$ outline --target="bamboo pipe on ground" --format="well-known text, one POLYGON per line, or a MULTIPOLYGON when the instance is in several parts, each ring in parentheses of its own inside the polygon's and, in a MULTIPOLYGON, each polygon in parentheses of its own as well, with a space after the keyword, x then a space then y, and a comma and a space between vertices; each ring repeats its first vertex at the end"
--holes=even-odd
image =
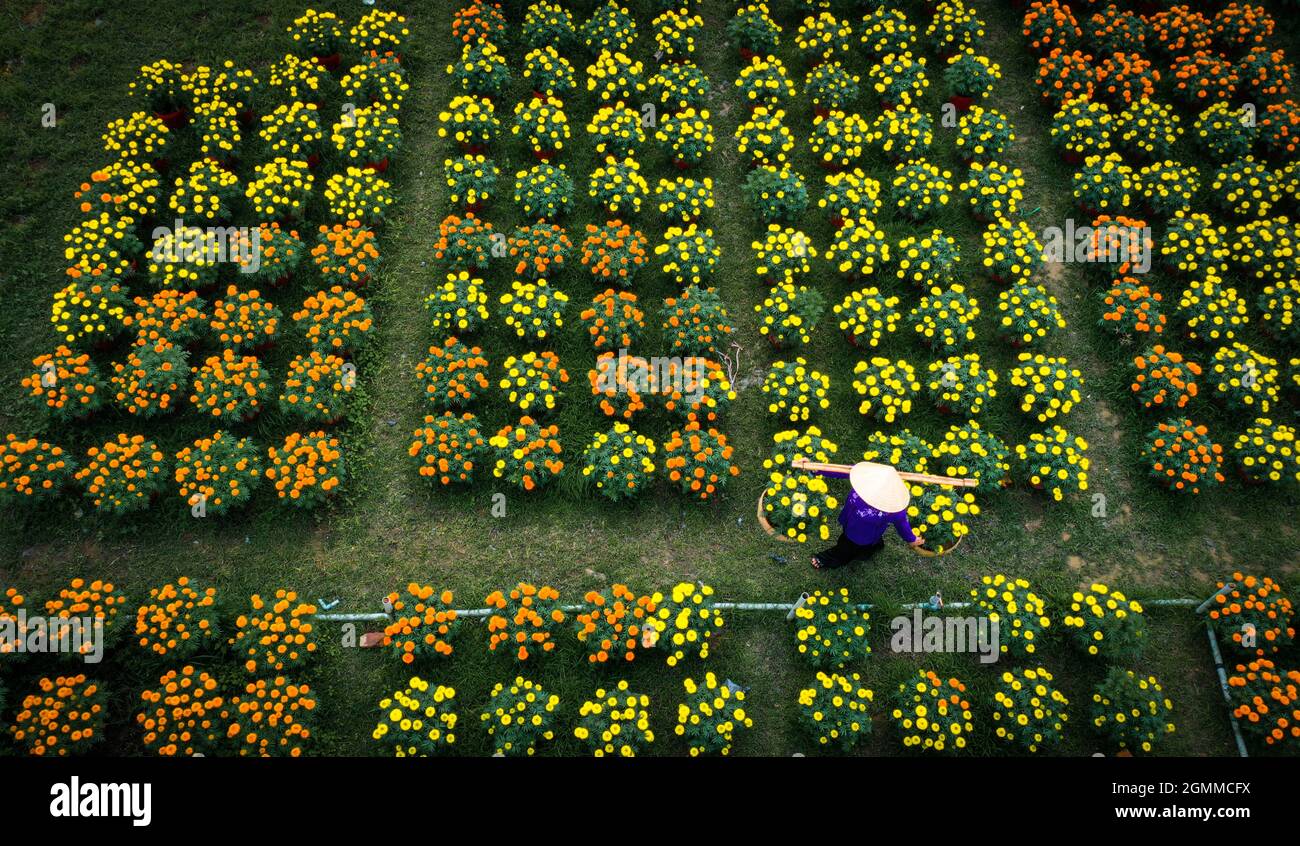
MULTIPOLYGON (((978 485, 977 479, 897 471, 899 476, 905 481, 923 484, 932 484, 947 485, 955 487, 974 487, 978 485)), ((795 459, 792 463, 792 468, 807 470, 813 472, 835 472, 848 474, 853 465, 848 465, 814 462, 803 459, 795 459)))

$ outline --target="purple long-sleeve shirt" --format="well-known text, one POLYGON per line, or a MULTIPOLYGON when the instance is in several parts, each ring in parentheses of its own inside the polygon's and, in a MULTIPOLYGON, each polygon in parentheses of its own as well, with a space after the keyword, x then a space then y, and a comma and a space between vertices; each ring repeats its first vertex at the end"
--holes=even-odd
MULTIPOLYGON (((906 511, 887 513, 868 505, 856 492, 852 492, 847 499, 838 519, 848 539, 857 544, 864 545, 873 545, 879 542, 890 525, 894 526, 901 538, 909 543, 915 542, 917 539, 907 518, 906 511)), ((832 471, 819 471, 821 475, 839 478, 847 478, 848 473, 832 471)))

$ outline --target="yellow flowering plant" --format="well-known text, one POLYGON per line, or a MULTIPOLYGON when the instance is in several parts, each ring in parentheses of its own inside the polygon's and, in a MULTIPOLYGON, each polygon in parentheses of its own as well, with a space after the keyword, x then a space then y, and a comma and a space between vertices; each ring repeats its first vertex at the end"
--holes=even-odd
POLYGON ((942 413, 974 417, 982 411, 986 401, 997 396, 997 372, 983 366, 978 353, 968 353, 963 355, 954 355, 933 362, 927 366, 925 389, 938 410, 942 413))
POLYGON ((141 111, 109 122, 102 137, 104 152, 120 161, 144 165, 152 163, 156 169, 165 169, 166 164, 165 153, 171 139, 170 131, 161 119, 149 113, 141 111))
POLYGON ((1240 474, 1250 482, 1293 485, 1300 482, 1300 450, 1297 446, 1297 433, 1295 427, 1278 422, 1266 417, 1259 417, 1254 420, 1252 425, 1242 432, 1233 444, 1232 451, 1240 474))
POLYGON ((851 73, 840 60, 832 60, 817 64, 807 73, 803 86, 803 95, 811 100, 815 109, 825 114, 832 110, 842 110, 859 97, 861 77, 851 73))
POLYGON ((922 158, 908 162, 900 163, 891 182, 891 196, 897 213, 914 221, 918 221, 938 210, 947 206, 952 196, 951 172, 922 158))
POLYGON ((1213 354, 1208 370, 1208 375, 1216 395, 1228 408, 1241 409, 1267 414, 1279 400, 1279 372, 1278 361, 1240 342, 1235 342, 1217 349, 1213 354))
POLYGON ((154 498, 160 494, 167 483, 166 458, 155 442, 146 440, 144 436, 119 433, 114 439, 88 449, 85 463, 74 473, 74 478, 85 487, 85 492, 94 507, 101 512, 119 515, 148 508, 154 498))
POLYGON ((500 297, 499 302, 503 309, 503 318, 507 327, 511 328, 517 337, 542 342, 564 326, 564 316, 568 308, 569 298, 563 291, 552 288, 544 277, 531 282, 527 282, 517 279, 512 282, 511 290, 500 297))
POLYGON ((853 280, 869 277, 889 261, 891 253, 886 233, 878 227, 864 214, 846 222, 834 232, 830 245, 825 249, 824 257, 841 274, 853 280))
POLYGON ((500 132, 500 124, 495 114, 495 106, 489 98, 464 95, 457 95, 451 99, 446 109, 439 113, 438 137, 454 140, 465 154, 481 154, 500 132))
POLYGON ((1195 340, 1230 341, 1236 338, 1238 331, 1245 328, 1250 319, 1246 302, 1234 287, 1224 284, 1223 280, 1216 272, 1207 270, 1204 278, 1191 281, 1181 294, 1175 308, 1175 316, 1183 322, 1189 337, 1195 340))
POLYGON ((313 619, 318 610, 314 604, 299 600, 297 592, 279 587, 269 601, 258 594, 251 595, 249 611, 238 616, 235 621, 235 632, 229 641, 233 654, 243 659, 243 667, 251 676, 264 677, 306 667, 318 648, 318 635, 313 619))
POLYGON ((795 285, 787 280, 774 286, 761 303, 755 306, 755 311, 759 316, 759 331, 775 348, 780 349, 792 341, 801 344, 808 344, 825 308, 825 299, 817 289, 795 285))
POLYGON ((840 503, 822 477, 808 473, 774 470, 769 476, 768 484, 763 495, 763 516, 768 526, 781 537, 800 543, 805 543, 812 539, 823 541, 830 539, 836 511, 840 503))
POLYGON ((616 159, 627 159, 645 139, 645 135, 640 114, 637 110, 621 102, 601 106, 593 115, 586 127, 587 134, 594 143, 594 149, 599 154, 616 159))
POLYGON ((1165 735, 1174 733, 1175 725, 1172 721, 1173 705, 1155 676, 1143 676, 1120 667, 1112 667, 1093 694, 1090 709, 1091 724, 1098 733, 1116 747, 1133 751, 1152 752, 1165 735))
POLYGON ((1061 501, 1067 491, 1087 491, 1087 474, 1091 460, 1087 457, 1088 443, 1082 437, 1073 435, 1059 425, 1054 425, 1045 431, 1031 434, 1027 442, 1015 446, 1013 468, 1015 477, 1035 488, 1049 492, 1055 501, 1061 501))
POLYGON ((908 483, 912 497, 906 513, 917 537, 924 541, 925 550, 941 555, 955 547, 971 531, 967 520, 981 513, 974 494, 967 488, 960 489, 945 485, 908 483))
POLYGON ((1067 326, 1055 297, 1043 285, 1033 285, 1023 282, 1017 282, 999 293, 997 303, 997 333, 1004 338, 1014 347, 1026 346, 1039 342, 1067 326))
POLYGON ((1267 329, 1287 341, 1286 333, 1292 330, 1292 321, 1282 319, 1291 308, 1300 277, 1300 232, 1287 216, 1278 215, 1245 222, 1234 227, 1235 241, 1230 251, 1231 262, 1244 275, 1266 283, 1264 291, 1271 299, 1261 297, 1258 301, 1262 312, 1279 312, 1273 315, 1263 314, 1265 321, 1277 321, 1267 329))
POLYGON ((960 111, 964 111, 963 106, 968 109, 972 100, 987 97, 996 82, 1002 78, 1001 66, 987 56, 977 54, 969 49, 964 49, 950 56, 943 71, 944 80, 950 94, 949 101, 960 111))
POLYGON ((446 66, 445 71, 467 95, 489 98, 500 95, 509 83, 511 75, 505 58, 495 44, 489 40, 464 44, 459 59, 446 66))
POLYGON ((1173 105, 1143 97, 1131 101, 1124 108, 1114 115, 1113 126, 1113 141, 1125 151, 1150 160, 1168 159, 1184 131, 1179 114, 1173 105))
POLYGON ((396 110, 381 103, 366 107, 354 109, 333 125, 330 139, 342 163, 377 172, 386 172, 390 160, 400 149, 403 136, 396 110))
POLYGON ((242 193, 238 178, 228 170, 220 166, 213 159, 205 158, 193 162, 184 174, 176 180, 173 192, 169 200, 169 208, 177 217, 197 221, 222 221, 230 219, 233 204, 242 193))
POLYGON ((257 221, 278 221, 301 216, 312 191, 314 178, 305 160, 291 160, 280 156, 257 165, 253 168, 252 176, 245 184, 244 195, 257 221))
POLYGON ((519 76, 531 86, 536 99, 538 94, 543 98, 563 98, 573 91, 576 84, 573 66, 552 44, 540 44, 527 52, 524 57, 522 70, 519 76))
POLYGON ((147 270, 151 282, 162 289, 178 289, 185 288, 205 291, 215 286, 221 270, 222 247, 216 233, 209 228, 183 226, 177 229, 167 231, 155 240, 150 250, 147 270))
MULTIPOLYGON (((1018 658, 1033 655, 1044 641, 1051 622, 1045 601, 1027 580, 998 573, 981 577, 981 584, 970 592, 972 604, 976 610, 998 624, 1000 655, 1018 658)), ((1012 733, 1017 730, 1008 723, 1005 727, 1012 733)), ((1014 722, 1015 714, 1003 713, 1014 722)), ((1009 685, 1011 681, 1003 676, 1003 682, 1009 685)), ((999 705, 1010 706, 998 699, 999 705)), ((1002 734, 998 735, 1005 739, 1013 739, 1002 734)), ((995 713, 994 720, 1001 719, 995 713)))
POLYGON ((1084 380, 1079 370, 1071 366, 1066 358, 1026 352, 1021 352, 1017 358, 1018 365, 1010 371, 1009 381, 1012 386, 1024 389, 1018 405, 1022 412, 1033 415, 1041 424, 1062 415, 1068 414, 1077 403, 1081 402, 1084 380))
POLYGON ((820 63, 848 50, 853 36, 852 26, 848 20, 840 20, 828 11, 822 11, 814 15, 810 15, 804 18, 796 31, 795 44, 810 64, 820 63))
POLYGON ((468 412, 458 416, 452 412, 446 412, 439 416, 425 415, 422 425, 414 430, 412 442, 408 445, 407 453, 412 459, 420 476, 445 486, 472 483, 477 464, 489 451, 477 418, 468 412))
POLYGON ((660 118, 654 138, 666 146, 676 168, 680 170, 699 164, 712 149, 714 138, 709 110, 689 107, 660 118))
POLYGON ((1027 221, 1019 220, 1012 222, 1004 218, 999 218, 990 223, 982 234, 983 249, 982 264, 984 270, 994 282, 1028 282, 1045 261, 1045 253, 1043 245, 1027 221))
POLYGON ((930 116, 912 107, 883 111, 872 120, 867 145, 895 163, 921 158, 928 152, 933 141, 933 122, 930 116))
POLYGON ((647 83, 647 91, 654 102, 658 103, 661 108, 674 111, 689 108, 699 108, 705 104, 710 91, 710 81, 706 73, 692 62, 683 60, 662 65, 647 83))
POLYGON ((479 347, 468 345, 454 336, 448 336, 443 343, 430 346, 425 357, 416 363, 414 370, 417 381, 421 384, 423 397, 437 410, 442 411, 463 407, 472 403, 482 396, 489 386, 488 371, 489 363, 479 347))
POLYGON ((757 55, 774 55, 780 43, 781 26, 772 19, 770 9, 766 3, 760 0, 740 6, 727 24, 727 31, 731 40, 739 45, 741 61, 747 61, 757 55))
POLYGON ((364 54, 368 53, 377 54, 397 51, 410 34, 405 17, 397 11, 373 9, 360 16, 348 31, 348 41, 354 49, 364 54))
POLYGON ((643 62, 633 60, 623 52, 602 49, 593 63, 586 68, 586 90, 590 93, 594 92, 596 103, 636 102, 646 89, 643 79, 643 62))
POLYGON ((452 687, 430 682, 418 676, 412 676, 405 686, 380 700, 378 704, 380 714, 371 738, 380 743, 397 757, 427 757, 445 752, 455 744, 458 718, 455 708, 456 691, 452 687))
POLYGON ((937 752, 957 752, 967 747, 967 737, 974 731, 973 710, 966 694, 966 685, 956 678, 944 679, 934 672, 922 669, 910 681, 901 683, 891 715, 905 748, 937 752))
POLYGON ((773 438, 774 446, 773 454, 763 462, 764 469, 771 471, 769 479, 774 482, 788 473, 795 459, 800 458, 823 463, 830 463, 838 451, 838 445, 823 436, 822 432, 817 426, 810 426, 805 431, 787 430, 776 433, 773 438))
POLYGON ((649 696, 631 690, 626 680, 619 680, 611 689, 597 688, 592 699, 583 703, 579 710, 579 719, 573 735, 583 742, 595 757, 614 756, 633 757, 654 741, 655 736, 649 725, 648 709, 650 702, 649 696))
POLYGON ((173 128, 178 128, 185 122, 184 112, 191 104, 182 84, 184 74, 182 66, 166 59, 160 59, 140 67, 137 77, 128 84, 129 94, 148 107, 173 128))
POLYGON ((1159 246, 1160 256, 1169 267, 1187 275, 1195 275, 1204 272, 1216 274, 1228 260, 1230 253, 1226 238, 1226 227, 1215 225, 1207 214, 1180 209, 1167 221, 1165 234, 1159 246))
POLYGON ((521 28, 524 43, 532 47, 551 46, 565 48, 573 46, 577 38, 572 16, 568 9, 559 3, 548 0, 539 0, 529 5, 525 13, 521 28))
POLYGON ((480 154, 449 158, 444 161, 444 170, 448 192, 448 199, 452 204, 463 207, 467 212, 477 212, 489 203, 494 195, 499 175, 499 169, 494 161, 480 154))
POLYGON ((880 210, 881 206, 880 198, 882 187, 878 181, 869 177, 859 168, 827 174, 825 178, 825 192, 818 202, 818 208, 828 213, 832 228, 841 229, 847 222, 873 218, 880 210))
POLYGON ((508 591, 497 590, 487 596, 484 603, 494 612, 486 619, 489 635, 488 648, 490 652, 513 650, 513 655, 520 663, 527 660, 535 653, 545 655, 556 648, 555 634, 567 617, 560 604, 558 591, 547 585, 538 587, 529 583, 521 582, 508 591))
POLYGON ((562 101, 552 95, 542 98, 530 98, 520 102, 514 110, 515 120, 511 128, 512 134, 522 137, 539 161, 548 161, 556 157, 570 137, 570 129, 562 101))
POLYGON ((921 386, 915 375, 915 370, 907 361, 900 359, 896 361, 877 356, 866 360, 859 361, 853 371, 852 389, 862 399, 858 407, 859 413, 886 423, 893 423, 899 416, 908 414, 912 410, 913 398, 921 391, 921 386))
POLYGON ((1281 187, 1266 164, 1249 155, 1233 161, 1214 172, 1208 186, 1212 199, 1218 207, 1239 218, 1256 219, 1266 218, 1282 198, 1281 187))
POLYGON ((558 356, 552 351, 529 351, 520 356, 509 356, 503 363, 504 373, 498 384, 508 402, 526 414, 538 416, 554 410, 563 393, 562 386, 569 381, 568 373, 560 364, 558 356))
POLYGON ((1076 647, 1090 656, 1097 656, 1110 661, 1130 659, 1140 655, 1149 635, 1142 604, 1101 583, 1092 583, 1087 588, 1073 592, 1069 607, 1062 620, 1067 633, 1076 647))
POLYGON ((742 96, 742 101, 752 109, 762 106, 774 108, 796 96, 796 89, 780 59, 774 55, 754 55, 743 65, 734 84, 742 96))
POLYGON ((501 756, 534 756, 543 741, 555 739, 555 715, 560 701, 557 695, 547 693, 542 686, 517 675, 511 683, 498 682, 491 690, 486 708, 479 716, 493 742, 495 754, 501 756))
POLYGON ((65 274, 75 282, 100 282, 105 284, 120 280, 132 272, 134 259, 144 249, 134 232, 136 221, 129 217, 117 217, 105 211, 82 218, 63 238, 66 265, 65 274))
POLYGON ((795 145, 794 136, 783 122, 786 114, 783 110, 760 105, 754 108, 748 118, 739 124, 734 134, 737 144, 737 152, 753 165, 777 166, 786 164, 795 145))
POLYGON ((773 363, 760 387, 768 402, 767 413, 795 422, 807 421, 814 410, 824 410, 830 407, 830 376, 810 367, 804 357, 797 357, 791 361, 778 361, 773 363))
POLYGON ((932 458, 941 475, 975 479, 978 483, 974 490, 978 492, 988 492, 995 491, 1010 483, 1009 449, 1001 439, 983 428, 974 420, 969 420, 950 426, 940 441, 934 446, 932 458))
POLYGON ((260 450, 248 439, 235 437, 228 432, 219 430, 210 436, 201 437, 176 453, 174 477, 180 498, 195 513, 222 515, 233 507, 246 503, 262 479, 262 460, 260 450))
POLYGON ((188 577, 182 576, 174 582, 150 589, 148 600, 137 609, 132 634, 137 645, 154 656, 184 660, 195 654, 216 647, 219 642, 219 620, 222 609, 218 602, 218 592, 214 586, 196 584, 188 577))
POLYGON ((1016 139, 1012 124, 1005 114, 995 109, 974 105, 958 119, 956 136, 953 143, 958 156, 963 162, 989 161, 1000 157, 1016 139))
POLYGON ((654 18, 651 24, 654 30, 654 40, 659 52, 673 61, 692 55, 695 51, 697 38, 701 36, 704 25, 703 18, 697 14, 691 14, 686 7, 670 9, 654 18))
POLYGON ((653 456, 658 452, 653 440, 633 430, 625 422, 616 422, 607 432, 597 432, 583 454, 582 477, 592 480, 597 491, 612 501, 617 501, 637 495, 653 483, 656 467, 653 456))
POLYGON ((1078 206, 1089 217, 1096 217, 1098 212, 1108 212, 1123 213, 1131 203, 1131 198, 1135 185, 1132 168, 1124 162, 1120 154, 1111 152, 1104 155, 1093 155, 1085 158, 1082 166, 1073 177, 1073 195, 1078 206))
POLYGON ((1218 102, 1201 112, 1193 124, 1193 132, 1198 145, 1215 163, 1225 163, 1248 158, 1251 150, 1258 138, 1259 130, 1257 122, 1249 117, 1240 109, 1227 102, 1218 102))
POLYGON ((869 637, 870 614, 867 609, 854 604, 846 587, 835 591, 814 590, 794 611, 795 639, 798 651, 811 666, 818 669, 840 669, 851 663, 865 659, 871 652, 869 637))
POLYGON ((981 313, 977 299, 968 294, 964 285, 954 284, 946 288, 931 287, 909 314, 914 330, 934 351, 958 351, 975 340, 974 324, 981 313))
POLYGON ((821 747, 835 747, 847 752, 868 736, 873 728, 869 710, 874 700, 874 692, 866 687, 859 673, 838 674, 819 671, 810 687, 801 690, 798 697, 799 713, 799 725, 821 747))
POLYGON ((535 221, 553 221, 569 212, 572 205, 573 183, 563 165, 556 166, 544 163, 517 172, 514 189, 514 200, 524 216, 535 221))
POLYGON ((316 57, 327 69, 329 64, 326 60, 339 50, 345 40, 345 29, 343 21, 335 13, 328 11, 321 12, 309 7, 301 16, 294 19, 286 31, 290 35, 295 51, 302 55, 316 57))
POLYGON ((831 110, 826 115, 814 116, 812 131, 808 140, 808 147, 819 166, 832 171, 842 170, 855 164, 862 156, 867 145, 874 137, 871 125, 857 113, 831 110))
POLYGON ((898 106, 909 106, 920 99, 929 88, 929 79, 926 73, 926 58, 906 50, 900 53, 884 54, 867 72, 867 83, 878 97, 883 107, 890 110, 898 106))
POLYGON ((667 652, 666 665, 672 668, 692 656, 707 660, 710 650, 710 638, 726 624, 722 612, 713 607, 714 590, 710 585, 694 582, 680 582, 673 587, 657 611, 661 636, 658 643, 667 652))
POLYGON ((619 5, 616 0, 607 0, 592 12, 591 16, 581 25, 579 34, 588 51, 595 54, 601 51, 625 45, 630 49, 635 44, 637 24, 635 19, 627 9, 619 5))
POLYGON ((712 230, 708 228, 700 228, 695 222, 682 226, 669 226, 664 234, 664 242, 655 247, 655 254, 663 259, 662 270, 680 285, 698 287, 711 278, 721 255, 721 249, 714 240, 712 230))
POLYGON ((158 687, 141 691, 141 710, 135 715, 142 732, 142 743, 147 751, 165 757, 191 757, 218 754, 226 750, 226 729, 231 720, 230 708, 217 679, 206 671, 199 671, 192 664, 168 671, 159 678, 158 687))
POLYGON ((901 315, 897 308, 899 301, 898 296, 885 296, 876 287, 866 287, 848 294, 843 301, 833 307, 834 314, 839 317, 839 327, 844 333, 850 344, 860 349, 875 349, 887 335, 895 332, 901 319, 901 315))
POLYGON ((873 6, 862 19, 860 40, 867 54, 874 58, 881 58, 888 55, 909 53, 916 44, 918 33, 916 27, 909 22, 905 13, 900 9, 883 3, 873 6))
POLYGON ((768 165, 759 165, 746 176, 743 190, 759 221, 770 226, 777 223, 791 223, 800 219, 808 204, 808 193, 803 177, 787 165, 776 167, 768 165))
POLYGON ((640 164, 631 156, 619 160, 609 155, 592 173, 589 182, 589 196, 604 209, 607 217, 615 218, 624 213, 634 215, 640 211, 643 200, 649 193, 649 186, 640 171, 640 164))
POLYGON ((730 681, 720 682, 712 671, 705 673, 703 681, 698 682, 688 677, 682 681, 687 695, 685 701, 678 705, 675 734, 687 742, 692 757, 715 754, 725 756, 730 753, 738 730, 752 729, 753 721, 744 705, 746 698, 745 691, 730 681))
POLYGON ((348 166, 344 172, 332 175, 326 180, 323 191, 324 198, 328 204, 330 216, 336 222, 344 223, 354 220, 372 228, 382 223, 387 210, 394 202, 391 183, 377 175, 374 171, 348 166))
POLYGON ((259 138, 268 151, 295 161, 305 161, 311 166, 319 163, 324 144, 325 135, 318 108, 315 103, 294 102, 281 105, 271 112, 262 116, 260 121, 259 138))
POLYGON ((97 345, 107 345, 121 330, 128 315, 128 301, 123 288, 114 282, 90 279, 84 282, 73 281, 55 293, 51 304, 50 322, 63 341, 68 344, 89 341, 97 345))
POLYGON ((986 222, 996 218, 1008 218, 1017 215, 1020 203, 1024 198, 1025 180, 1020 168, 1009 168, 997 162, 977 162, 970 163, 968 178, 958 185, 968 208, 977 221, 986 222))
POLYGON ((557 425, 542 426, 531 417, 523 416, 517 424, 506 424, 488 442, 496 453, 492 476, 506 481, 526 492, 530 492, 553 481, 564 470, 563 449, 559 438, 560 432, 557 425))
POLYGON ((1053 676, 1041 666, 1004 672, 993 698, 992 716, 995 734, 1000 741, 1018 746, 1023 751, 1032 754, 1053 749, 1060 744, 1068 716, 1069 699, 1053 685, 1053 676))
POLYGON ((124 218, 140 220, 153 214, 158 208, 162 199, 161 178, 151 165, 125 160, 118 160, 95 170, 78 187, 73 196, 76 203, 76 211, 84 217, 108 220, 120 220, 124 218))
POLYGON ((432 586, 409 582, 403 594, 395 591, 387 595, 385 603, 393 608, 390 619, 384 628, 382 645, 392 650, 404 664, 409 665, 419 660, 451 656, 454 650, 452 643, 460 627, 460 619, 454 607, 454 593, 449 590, 436 591, 432 586))
POLYGON ((332 87, 332 79, 328 70, 312 58, 304 58, 289 52, 270 64, 267 74, 266 83, 272 95, 285 102, 303 102, 320 103, 332 87))

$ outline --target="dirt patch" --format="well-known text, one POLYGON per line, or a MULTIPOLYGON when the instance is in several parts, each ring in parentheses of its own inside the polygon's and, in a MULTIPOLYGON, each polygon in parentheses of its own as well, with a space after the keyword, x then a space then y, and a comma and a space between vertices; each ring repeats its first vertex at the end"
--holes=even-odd
POLYGON ((44 3, 38 3, 21 16, 21 20, 24 25, 31 27, 39 25, 45 18, 46 7, 44 3))

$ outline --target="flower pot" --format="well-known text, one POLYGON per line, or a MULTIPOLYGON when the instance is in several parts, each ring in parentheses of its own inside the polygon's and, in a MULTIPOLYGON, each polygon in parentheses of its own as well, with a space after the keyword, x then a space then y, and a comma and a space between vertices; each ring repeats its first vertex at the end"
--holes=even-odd
POLYGON ((545 100, 547 96, 546 94, 536 89, 533 89, 532 94, 533 99, 538 100, 545 100))
POLYGON ((838 231, 840 229, 844 226, 846 222, 844 216, 837 214, 830 215, 830 225, 833 229, 838 231))
POLYGON ((829 116, 831 110, 825 107, 817 106, 813 109, 815 117, 825 118, 829 116))
POLYGON ((819 159, 817 163, 820 168, 831 173, 836 173, 843 170, 844 166, 838 162, 819 159))
POLYGON ((1077 165, 1083 162, 1083 154, 1077 151, 1069 150, 1068 149, 1062 151, 1060 155, 1063 162, 1072 165, 1077 165))
POLYGON ((879 101, 881 109, 885 111, 891 111, 898 108, 898 104, 888 100, 883 99, 879 101))
POLYGON ((968 112, 974 101, 973 97, 969 96, 954 94, 947 101, 953 105, 957 112, 962 113, 968 112))
POLYGON ((551 149, 549 150, 533 150, 533 155, 536 160, 540 162, 548 163, 554 160, 558 155, 558 150, 551 149))
POLYGON ((154 115, 163 122, 168 129, 173 130, 183 127, 188 123, 188 112, 183 108, 178 108, 169 112, 159 112, 155 111, 154 115))
POLYGON ((386 173, 390 165, 390 158, 386 156, 377 162, 373 162, 366 165, 365 169, 369 170, 376 173, 386 173))
POLYGON ((757 57, 757 52, 745 47, 739 47, 739 53, 742 63, 749 64, 753 59, 757 57))
POLYGON ((680 171, 684 171, 690 169, 693 164, 684 160, 675 158, 671 161, 674 168, 680 171))
POLYGON ((332 72, 338 69, 341 63, 341 56, 337 51, 327 55, 319 55, 315 56, 316 61, 326 70, 332 72))
POLYGON ((318 167, 322 161, 320 154, 312 152, 308 155, 307 162, 309 169, 314 169, 318 167))
POLYGON ((170 159, 166 157, 159 157, 152 160, 151 165, 159 174, 166 174, 170 167, 170 159))
POLYGON ((851 332, 845 331, 845 335, 846 339, 851 346, 857 349, 864 349, 858 340, 858 335, 851 332))
POLYGON ((460 142, 460 147, 463 153, 470 155, 482 155, 487 153, 487 146, 484 144, 468 142, 460 142))
POLYGON ((250 409, 244 413, 238 422, 243 423, 248 423, 253 421, 261 414, 263 406, 259 404, 250 409))
POLYGON ((464 204, 464 210, 466 214, 477 214, 484 208, 485 202, 481 200, 464 204))
POLYGON ((237 119, 242 125, 246 127, 252 124, 256 115, 254 108, 247 108, 237 114, 237 119))
POLYGON ((769 332, 765 336, 769 344, 776 350, 781 350, 784 345, 782 341, 778 340, 773 333, 769 332))

